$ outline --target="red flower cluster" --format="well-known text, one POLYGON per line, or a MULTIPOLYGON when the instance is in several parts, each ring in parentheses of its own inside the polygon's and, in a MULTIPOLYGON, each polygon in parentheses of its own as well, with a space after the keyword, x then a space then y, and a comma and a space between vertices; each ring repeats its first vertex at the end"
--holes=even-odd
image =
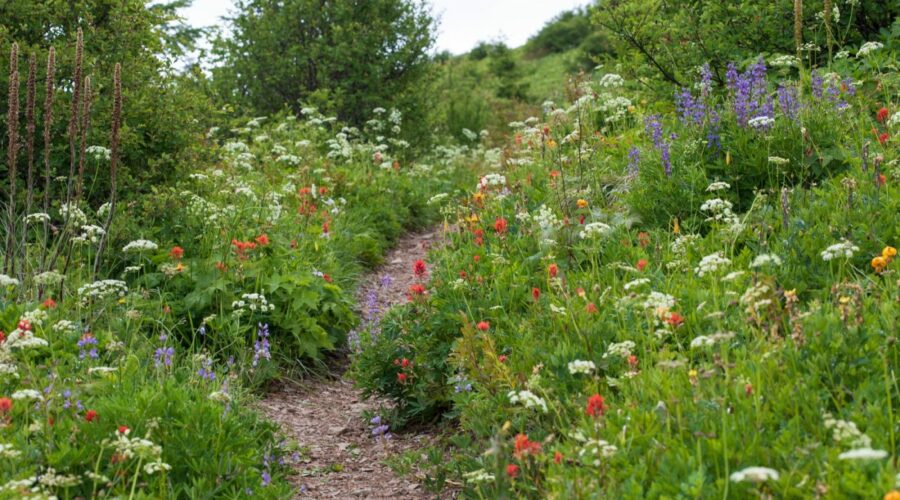
POLYGON ((889 112, 887 108, 883 107, 881 108, 880 108, 876 114, 876 118, 878 122, 883 123, 885 122, 889 115, 889 112))
POLYGON ((604 399, 601 395, 596 393, 588 398, 586 409, 587 414, 593 417, 597 417, 602 416, 606 412, 607 408, 605 404, 604 399))
POLYGON ((0 414, 10 412, 13 406, 13 403, 11 399, 6 397, 2 397, 4 398, 0 398, 0 414))
POLYGON ((553 263, 549 265, 548 269, 548 273, 551 278, 556 278, 558 274, 558 266, 554 263, 553 263))
POLYGON ((426 288, 421 284, 417 283, 410 286, 408 290, 408 299, 411 303, 422 297, 426 294, 426 288))
POLYGON ((538 442, 531 441, 526 434, 520 433, 515 437, 514 444, 514 453, 515 458, 520 459, 522 456, 530 454, 535 455, 541 453, 541 444, 538 442))
POLYGON ((240 241, 234 238, 231 243, 235 248, 235 252, 239 259, 244 260, 247 258, 246 252, 256 249, 257 243, 250 241, 240 241))
POLYGON ((407 372, 411 371, 413 363, 406 358, 398 359, 400 358, 394 360, 394 365, 400 367, 401 371, 397 373, 397 381, 402 384, 407 382, 410 376, 407 372))
POLYGON ((541 293, 540 289, 535 287, 532 290, 532 296, 534 300, 534 301, 538 301, 540 299, 541 293))
POLYGON ((182 259, 184 255, 184 251, 182 247, 178 246, 173 246, 175 247, 172 247, 169 253, 170 258, 174 260, 180 260, 182 259))
POLYGON ((636 262, 636 267, 639 271, 643 272, 649 262, 645 259, 641 259, 636 262))
POLYGON ((684 323, 684 317, 677 312, 671 312, 666 320, 668 324, 676 328, 680 326, 684 323))
POLYGON ((489 330, 490 326, 489 322, 487 321, 481 321, 477 323, 476 328, 481 331, 485 332, 489 330))
POLYGON ((420 259, 415 261, 413 268, 414 273, 418 278, 422 278, 427 272, 427 268, 426 263, 420 259))
POLYGON ((585 309, 587 313, 592 314, 596 314, 598 311, 598 307, 592 302, 587 304, 585 309))
POLYGON ((477 228, 473 230, 474 239, 474 243, 478 246, 479 246, 483 245, 484 239, 484 233, 483 229, 479 228, 477 228))
POLYGON ((97 419, 98 417, 98 412, 92 409, 86 412, 84 416, 85 420, 90 423, 97 419))
POLYGON ((518 465, 513 464, 509 464, 506 468, 506 472, 509 477, 514 479, 514 478, 518 477, 519 473, 520 470, 518 465))
POLYGON ((502 217, 498 217, 495 221, 494 225, 494 229, 496 233, 502 235, 506 233, 508 229, 508 223, 506 219, 502 217))
POLYGON ((42 304, 45 310, 46 309, 53 309, 57 307, 57 302, 52 298, 47 298, 42 304))

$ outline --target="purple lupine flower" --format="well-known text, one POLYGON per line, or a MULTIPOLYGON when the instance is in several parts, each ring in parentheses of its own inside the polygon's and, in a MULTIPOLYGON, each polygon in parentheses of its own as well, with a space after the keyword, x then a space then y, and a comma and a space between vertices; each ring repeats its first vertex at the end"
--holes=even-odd
POLYGON ((729 90, 733 93, 737 91, 738 71, 735 62, 729 62, 727 66, 726 75, 726 83, 729 90))
POLYGON ((628 175, 633 177, 638 175, 639 170, 640 156, 640 150, 636 146, 632 146, 629 151, 628 155, 629 159, 628 168, 627 166, 628 175))
POLYGON ((175 351, 173 347, 160 347, 155 350, 154 356, 154 363, 157 368, 163 365, 171 368, 175 351))
POLYGON ((389 275, 385 274, 380 279, 380 284, 382 288, 389 288, 393 282, 393 278, 389 275))
POLYGON ((654 147, 659 148, 663 141, 663 136, 662 125, 660 121, 660 115, 656 114, 651 114, 645 118, 644 122, 645 126, 645 133, 651 136, 654 147))
POLYGON ((208 381, 212 381, 216 379, 216 375, 212 367, 212 360, 208 359, 204 359, 201 366, 198 371, 198 375, 202 378, 208 381))
POLYGON ((798 91, 796 87, 792 85, 786 85, 785 83, 781 83, 778 88, 777 93, 779 103, 779 107, 783 115, 794 121, 798 121, 801 108, 801 104, 798 98, 798 91))
POLYGON ((685 87, 676 96, 676 107, 678 111, 680 121, 686 125, 700 125, 704 122, 706 115, 706 106, 702 99, 695 98, 689 89, 685 87))
POLYGON ((98 359, 99 355, 96 347, 88 347, 91 346, 96 346, 98 343, 97 339, 92 335, 88 333, 83 335, 77 342, 77 347, 79 347, 79 359, 84 359, 89 356, 92 359, 98 359))
POLYGON ((711 110, 709 118, 709 127, 707 133, 707 148, 711 150, 714 146, 717 152, 721 149, 721 143, 719 131, 720 116, 715 110, 711 110))
POLYGON ((774 109, 774 101, 768 94, 768 89, 766 81, 766 67, 765 62, 761 57, 756 63, 752 65, 743 73, 738 72, 733 63, 729 64, 728 76, 729 86, 732 92, 732 108, 736 116, 737 122, 740 126, 747 126, 750 120, 763 116, 771 116, 774 109))
POLYGON ((812 94, 815 98, 819 99, 823 97, 824 87, 824 78, 818 70, 812 71, 811 80, 811 88, 812 94))
POLYGON ((268 324, 258 323, 257 338, 254 345, 254 355, 252 364, 255 368, 258 364, 260 359, 263 358, 267 360, 271 360, 270 344, 268 339, 269 335, 269 328, 268 324))
POLYGON ((671 178, 672 172, 670 154, 669 143, 663 143, 660 149, 661 157, 663 164, 666 176, 671 178))
POLYGON ((72 395, 72 394, 71 390, 67 389, 63 391, 62 395, 64 399, 63 408, 64 409, 68 409, 70 408, 72 404, 70 399, 72 395))
POLYGON ((267 487, 271 482, 271 476, 268 470, 261 472, 261 483, 263 487, 267 487))
POLYGON ((650 135, 655 148, 660 152, 662 161, 666 175, 671 177, 671 161, 670 157, 669 144, 664 141, 662 126, 659 114, 653 114, 645 117, 645 132, 650 135))
POLYGON ((205 324, 203 324, 198 328, 197 332, 198 330, 199 335, 205 337, 207 332, 207 329, 205 324))

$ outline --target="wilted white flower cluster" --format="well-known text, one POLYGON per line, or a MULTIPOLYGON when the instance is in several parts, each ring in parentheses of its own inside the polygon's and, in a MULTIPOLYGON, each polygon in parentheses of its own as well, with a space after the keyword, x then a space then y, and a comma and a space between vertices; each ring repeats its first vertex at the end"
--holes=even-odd
POLYGON ((544 413, 548 412, 548 408, 545 401, 530 391, 526 390, 520 391, 511 391, 507 394, 511 404, 521 404, 527 408, 534 408, 538 409, 544 413))
POLYGON ((636 345, 633 341, 628 340, 617 343, 613 343, 609 345, 606 352, 603 356, 604 359, 610 356, 616 356, 625 358, 631 355, 633 350, 636 345))
POLYGON ((599 222, 592 222, 585 225, 583 230, 579 232, 579 237, 583 239, 591 239, 603 237, 611 231, 611 227, 605 223, 599 222))
POLYGON ((830 261, 842 257, 847 259, 852 258, 855 253, 859 251, 859 247, 858 247, 848 240, 844 239, 839 243, 834 244, 826 248, 820 255, 824 261, 830 261))
POLYGON ((672 252, 676 254, 683 255, 687 249, 699 240, 699 236, 692 234, 685 234, 677 237, 670 245, 672 252))
POLYGON ((590 361, 580 360, 576 360, 568 363, 568 369, 570 374, 589 374, 595 371, 596 367, 594 362, 590 361))
POLYGON ((720 251, 703 257, 695 269, 698 276, 702 277, 716 272, 730 265, 731 261, 723 256, 720 251))
MULTIPOLYGON (((706 189, 707 192, 710 192, 730 189, 730 184, 722 181, 717 181, 708 185, 706 189)), ((729 208, 731 208, 730 205, 729 203, 729 208)))
POLYGON ((833 440, 839 444, 856 448, 867 448, 871 447, 871 439, 866 434, 862 433, 854 422, 840 419, 836 419, 829 413, 825 413, 823 416, 825 428, 832 431, 833 440))
POLYGON ((758 283, 749 287, 740 298, 740 302, 746 306, 746 312, 749 314, 753 314, 760 309, 768 306, 772 304, 771 292, 771 288, 767 285, 763 283, 758 283))
POLYGON ((772 156, 768 157, 768 162, 778 166, 781 166, 786 165, 790 163, 790 160, 782 157, 776 156, 772 156))
POLYGON ((158 245, 151 241, 143 239, 139 239, 130 242, 122 248, 123 253, 132 253, 154 251, 158 249, 158 245))

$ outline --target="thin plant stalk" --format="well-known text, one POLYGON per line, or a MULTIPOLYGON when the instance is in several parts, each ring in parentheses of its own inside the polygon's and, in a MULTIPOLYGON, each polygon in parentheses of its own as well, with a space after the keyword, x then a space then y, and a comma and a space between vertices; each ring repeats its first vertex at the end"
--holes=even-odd
POLYGON ((104 251, 108 238, 109 232, 115 212, 117 199, 117 167, 119 151, 120 130, 122 114, 121 64, 117 62, 114 72, 114 89, 113 112, 110 136, 110 191, 109 212, 106 219, 95 259, 93 272, 96 277, 104 251))
MULTIPOLYGON (((43 125, 43 135, 44 149, 43 153, 44 167, 43 213, 49 214, 50 203, 51 173, 50 165, 51 143, 51 130, 53 119, 53 110, 55 83, 55 49, 51 47, 48 54, 45 90, 43 125)), ((47 242, 49 238, 49 221, 45 219, 43 223, 44 244, 42 245, 40 267, 41 272, 47 271, 44 267, 46 263, 47 251, 47 242)))

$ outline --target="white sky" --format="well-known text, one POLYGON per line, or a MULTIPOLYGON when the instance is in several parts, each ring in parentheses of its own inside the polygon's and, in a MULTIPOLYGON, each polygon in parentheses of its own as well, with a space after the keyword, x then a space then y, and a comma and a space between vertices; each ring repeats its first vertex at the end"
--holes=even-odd
MULTIPOLYGON (((466 53, 480 41, 504 40, 510 47, 520 46, 549 20, 560 12, 592 3, 592 0, 429 0, 433 12, 440 20, 436 50, 440 51, 447 50, 455 54, 466 53)), ((220 25, 220 17, 227 14, 232 6, 232 0, 194 0, 193 6, 183 11, 188 23, 197 26, 220 25)))

